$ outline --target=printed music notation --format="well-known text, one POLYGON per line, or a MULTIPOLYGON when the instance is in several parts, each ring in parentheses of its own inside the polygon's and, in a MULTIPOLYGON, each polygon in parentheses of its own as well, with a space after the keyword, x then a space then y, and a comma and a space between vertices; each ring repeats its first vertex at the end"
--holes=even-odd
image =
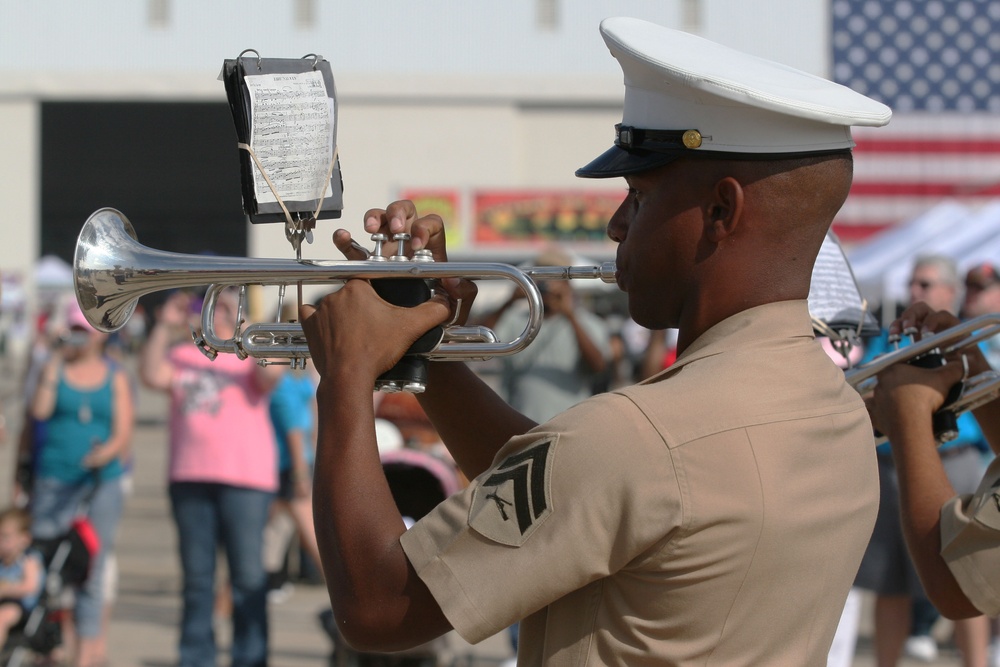
POLYGON ((842 248, 834 235, 829 233, 824 242, 813 268, 808 304, 810 313, 815 317, 836 328, 857 329, 859 324, 864 324, 866 329, 874 327, 877 334, 878 324, 874 317, 865 307, 858 285, 842 248))
MULTIPOLYGON (((328 95, 322 74, 316 70, 311 72, 256 75, 245 77, 251 103, 251 130, 249 143, 281 197, 284 201, 309 201, 318 199, 323 195, 333 154, 335 133, 333 101, 328 95)), ((258 203, 274 203, 278 202, 260 171, 253 166, 255 193, 258 203)))

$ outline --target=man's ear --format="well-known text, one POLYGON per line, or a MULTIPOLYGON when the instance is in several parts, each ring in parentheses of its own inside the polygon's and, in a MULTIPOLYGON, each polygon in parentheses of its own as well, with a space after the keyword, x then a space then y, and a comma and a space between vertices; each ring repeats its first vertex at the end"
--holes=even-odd
POLYGON ((744 200, 744 191, 740 183, 734 177, 728 176, 719 180, 714 186, 708 208, 705 222, 707 238, 714 243, 720 243, 735 234, 742 216, 744 200))

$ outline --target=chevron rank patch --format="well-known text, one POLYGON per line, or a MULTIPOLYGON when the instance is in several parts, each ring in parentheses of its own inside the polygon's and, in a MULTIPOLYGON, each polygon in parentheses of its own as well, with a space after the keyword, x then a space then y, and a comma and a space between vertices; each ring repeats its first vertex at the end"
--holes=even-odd
POLYGON ((980 493, 973 500, 974 503, 978 500, 978 507, 974 508, 974 519, 980 523, 994 530, 1000 531, 1000 476, 993 481, 989 488, 984 490, 981 488, 980 493))
POLYGON ((550 491, 551 464, 558 435, 551 434, 504 459, 482 477, 482 481, 474 493, 469 515, 469 526, 485 537, 498 543, 513 546, 521 546, 534 531, 553 512, 550 491))

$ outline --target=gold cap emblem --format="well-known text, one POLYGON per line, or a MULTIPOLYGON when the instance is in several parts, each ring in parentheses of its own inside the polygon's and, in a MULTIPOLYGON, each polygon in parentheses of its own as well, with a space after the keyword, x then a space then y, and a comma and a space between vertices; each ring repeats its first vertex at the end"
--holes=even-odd
POLYGON ((691 149, 699 148, 702 144, 702 134, 697 130, 688 130, 683 133, 682 137, 682 141, 685 147, 691 149))

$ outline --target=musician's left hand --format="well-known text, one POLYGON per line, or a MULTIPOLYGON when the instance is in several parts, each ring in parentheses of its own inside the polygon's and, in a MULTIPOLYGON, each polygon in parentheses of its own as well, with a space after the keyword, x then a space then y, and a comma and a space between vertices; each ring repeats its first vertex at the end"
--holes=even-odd
POLYGON ((878 381, 872 397, 867 403, 873 425, 892 441, 894 427, 902 420, 926 420, 929 424, 931 415, 941 408, 951 387, 962 379, 964 371, 961 363, 952 362, 936 369, 924 369, 905 363, 897 363, 878 374, 878 381))
POLYGON ((363 380, 372 386, 378 376, 392 367, 421 335, 435 326, 449 320, 452 306, 448 294, 437 293, 427 302, 411 308, 395 306, 382 300, 366 280, 354 279, 347 282, 340 290, 324 297, 316 307, 306 304, 300 308, 299 317, 306 336, 311 358, 322 380, 363 380))

